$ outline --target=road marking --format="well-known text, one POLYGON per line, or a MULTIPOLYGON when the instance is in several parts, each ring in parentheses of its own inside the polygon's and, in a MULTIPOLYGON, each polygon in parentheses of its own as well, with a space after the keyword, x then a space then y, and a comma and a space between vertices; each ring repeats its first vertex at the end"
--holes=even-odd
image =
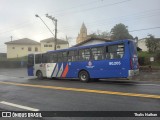
POLYGON ((159 86, 160 88, 160 85, 154 84, 137 84, 135 85, 144 86, 159 86))
POLYGON ((0 103, 3 104, 10 106, 11 106, 23 109, 33 111, 39 111, 39 109, 37 109, 29 107, 16 104, 8 102, 2 101, 0 103))
POLYGON ((0 82, 0 84, 14 85, 19 86, 33 87, 38 88, 52 89, 59 90, 71 91, 82 92, 91 93, 106 94, 114 95, 127 96, 136 97, 151 98, 160 99, 160 95, 151 94, 147 94, 131 93, 121 92, 109 91, 97 90, 89 89, 73 88, 62 87, 52 86, 50 86, 37 85, 29 84, 15 83, 11 82, 0 82))

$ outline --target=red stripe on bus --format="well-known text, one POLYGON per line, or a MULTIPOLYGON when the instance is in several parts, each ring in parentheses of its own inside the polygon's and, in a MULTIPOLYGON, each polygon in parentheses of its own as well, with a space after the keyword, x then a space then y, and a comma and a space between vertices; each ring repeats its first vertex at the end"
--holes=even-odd
POLYGON ((62 77, 66 77, 67 74, 69 69, 68 68, 68 64, 67 64, 62 74, 62 77))

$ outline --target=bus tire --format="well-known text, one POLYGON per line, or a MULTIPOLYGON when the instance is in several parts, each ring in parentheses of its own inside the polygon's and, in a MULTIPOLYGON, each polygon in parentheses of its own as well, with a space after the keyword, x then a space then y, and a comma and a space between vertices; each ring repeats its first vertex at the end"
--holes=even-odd
POLYGON ((88 73, 89 72, 82 70, 84 71, 80 71, 79 76, 80 81, 85 82, 89 82, 90 78, 90 77, 88 73))
POLYGON ((37 71, 37 75, 36 73, 38 80, 42 80, 43 79, 43 75, 41 71, 37 71))

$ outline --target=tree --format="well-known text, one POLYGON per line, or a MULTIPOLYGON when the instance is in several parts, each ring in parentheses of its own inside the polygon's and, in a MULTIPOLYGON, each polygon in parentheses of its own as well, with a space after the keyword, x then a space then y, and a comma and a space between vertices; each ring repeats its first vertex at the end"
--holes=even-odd
POLYGON ((128 27, 121 23, 117 24, 111 29, 111 38, 112 40, 116 40, 129 39, 133 39, 133 36, 129 34, 128 27))
POLYGON ((148 39, 147 37, 146 44, 147 47, 149 52, 156 52, 160 46, 159 40, 158 39, 154 39, 156 38, 151 34, 147 35, 150 37, 148 39))
POLYGON ((96 31, 98 32, 95 32, 89 35, 90 37, 99 38, 107 38, 105 39, 110 38, 110 33, 106 31, 102 32, 99 30, 96 31))

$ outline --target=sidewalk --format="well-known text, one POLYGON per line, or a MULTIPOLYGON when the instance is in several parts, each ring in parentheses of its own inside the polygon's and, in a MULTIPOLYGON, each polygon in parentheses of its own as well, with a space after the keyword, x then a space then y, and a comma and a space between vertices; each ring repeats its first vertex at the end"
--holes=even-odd
POLYGON ((151 71, 140 71, 140 73, 136 78, 137 81, 157 81, 158 82, 159 81, 160 83, 160 70, 155 70, 151 71))
POLYGON ((28 77, 27 72, 27 68, 0 68, 0 75, 2 75, 14 77, 20 77, 25 78, 23 77, 28 77))

